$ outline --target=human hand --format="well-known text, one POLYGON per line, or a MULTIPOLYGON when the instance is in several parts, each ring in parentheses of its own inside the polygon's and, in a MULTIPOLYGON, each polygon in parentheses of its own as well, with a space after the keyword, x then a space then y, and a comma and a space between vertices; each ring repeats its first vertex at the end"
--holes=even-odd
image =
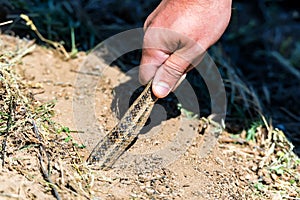
POLYGON ((168 95, 175 87, 181 77, 190 69, 199 63, 205 51, 219 39, 225 30, 229 22, 231 14, 231 0, 163 0, 159 5, 148 17, 144 25, 144 31, 145 31, 141 64, 139 70, 139 76, 141 84, 146 84, 149 80, 153 78, 152 90, 157 98, 162 98, 168 95))

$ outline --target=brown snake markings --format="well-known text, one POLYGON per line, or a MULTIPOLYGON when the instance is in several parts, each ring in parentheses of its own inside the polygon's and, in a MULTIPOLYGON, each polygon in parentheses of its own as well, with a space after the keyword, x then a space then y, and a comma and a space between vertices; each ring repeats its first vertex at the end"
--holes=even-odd
POLYGON ((153 94, 151 89, 152 81, 150 81, 139 97, 133 103, 121 119, 119 123, 97 144, 91 153, 87 160, 89 163, 96 162, 99 164, 102 169, 106 169, 110 168, 123 153, 126 149, 138 135, 140 131, 145 124, 148 118, 157 99, 153 94))

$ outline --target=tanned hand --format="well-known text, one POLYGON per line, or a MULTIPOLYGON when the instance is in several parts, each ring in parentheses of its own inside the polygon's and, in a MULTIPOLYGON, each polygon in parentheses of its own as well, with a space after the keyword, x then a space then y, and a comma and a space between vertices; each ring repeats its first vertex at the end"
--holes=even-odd
POLYGON ((158 7, 149 15, 144 25, 144 31, 145 31, 141 64, 139 71, 139 76, 141 84, 146 84, 149 80, 153 78, 152 90, 157 97, 162 98, 168 95, 174 88, 180 78, 191 68, 200 62, 204 52, 220 38, 228 25, 231 14, 231 0, 162 0, 158 7))

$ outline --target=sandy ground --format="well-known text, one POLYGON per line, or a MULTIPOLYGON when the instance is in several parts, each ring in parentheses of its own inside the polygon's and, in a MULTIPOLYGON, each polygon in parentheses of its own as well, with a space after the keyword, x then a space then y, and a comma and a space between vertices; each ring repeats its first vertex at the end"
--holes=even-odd
MULTIPOLYGON (((37 101, 44 103, 55 100, 55 121, 75 131, 70 133, 78 144, 85 143, 86 149, 76 149, 83 159, 77 163, 70 163, 68 159, 62 160, 58 153, 54 159, 54 167, 53 176, 60 195, 63 199, 218 199, 278 199, 277 195, 266 191, 263 196, 252 186, 258 180, 255 155, 247 152, 247 148, 232 142, 228 142, 228 133, 222 132, 218 142, 212 134, 218 129, 203 119, 190 119, 182 114, 174 118, 155 120, 160 111, 159 106, 152 116, 151 121, 139 138, 132 146, 117 162, 111 170, 105 171, 98 170, 96 166, 87 166, 84 160, 89 154, 94 145, 116 124, 118 115, 126 105, 132 89, 124 90, 117 104, 117 112, 113 112, 116 94, 114 89, 132 79, 133 75, 123 73, 116 67, 106 67, 102 70, 105 64, 100 58, 94 66, 83 68, 82 64, 88 57, 83 53, 79 53, 78 58, 64 61, 55 51, 37 46, 30 54, 25 56, 17 67, 16 70, 30 87, 32 93, 37 101), (76 165, 78 169, 85 168, 79 174, 76 165)), ((30 158, 23 170, 29 170, 31 175, 23 173, 11 166, 0 168, 0 199, 55 199, 48 188, 46 188, 38 169, 37 158, 30 158)), ((1 42, 11 46, 18 44, 19 40, 12 37, 1 35, 1 42)), ((23 157, 30 157, 35 155, 27 155, 23 152, 23 157)))

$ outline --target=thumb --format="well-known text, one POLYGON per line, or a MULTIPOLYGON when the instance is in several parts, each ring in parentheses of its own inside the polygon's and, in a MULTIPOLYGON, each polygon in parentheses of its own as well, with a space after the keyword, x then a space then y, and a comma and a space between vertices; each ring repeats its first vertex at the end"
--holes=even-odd
POLYGON ((191 63, 187 61, 177 54, 173 53, 157 70, 154 77, 153 81, 152 88, 154 95, 158 97, 159 98, 163 98, 169 94, 175 87, 180 78, 185 74, 187 70, 191 63))
POLYGON ((144 48, 143 50, 141 62, 139 68, 139 79, 140 83, 144 85, 146 84, 154 77, 157 70, 168 58, 169 57, 169 53, 158 49, 148 48, 144 48))

